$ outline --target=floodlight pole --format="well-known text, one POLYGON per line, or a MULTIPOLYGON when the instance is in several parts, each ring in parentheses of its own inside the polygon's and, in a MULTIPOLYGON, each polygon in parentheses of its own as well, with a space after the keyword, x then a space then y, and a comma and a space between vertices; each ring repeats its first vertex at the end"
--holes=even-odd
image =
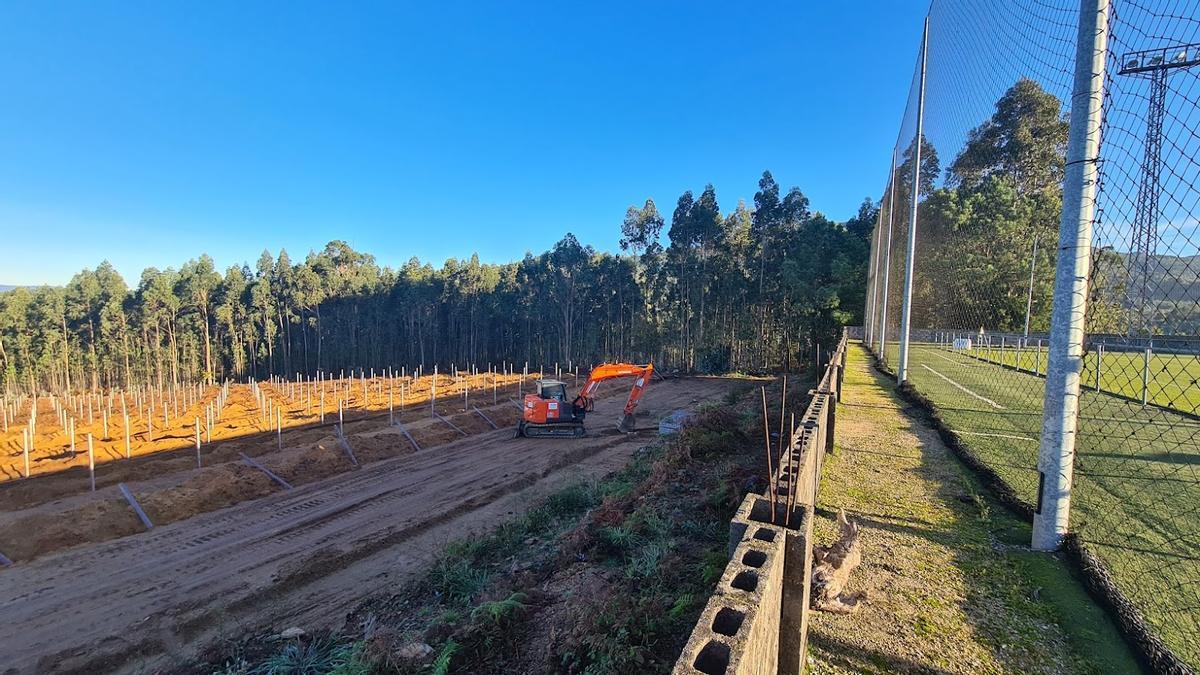
POLYGON ((1039 485, 1031 545, 1035 550, 1054 550, 1060 546, 1068 528, 1079 405, 1085 323, 1092 248, 1092 230, 1099 173, 1098 163, 1108 34, 1109 0, 1081 0, 1061 216, 1043 410, 1043 421, 1038 460, 1039 485))
POLYGON ((923 138, 923 122, 929 26, 929 19, 927 15, 924 22, 923 40, 921 52, 916 135, 912 172, 913 178, 903 294, 898 372, 898 382, 902 384, 908 380, 908 369, 910 338, 912 293, 917 224, 917 213, 920 194, 921 174, 921 149, 923 138))
POLYGON ((1149 315, 1151 273, 1154 266, 1159 238, 1158 221, 1160 213, 1159 202, 1161 192, 1162 142, 1168 75, 1173 70, 1192 68, 1200 64, 1200 44, 1193 43, 1134 52, 1124 55, 1118 75, 1148 77, 1150 81, 1142 173, 1136 200, 1130 255, 1129 304, 1137 309, 1137 331, 1148 336, 1154 335, 1149 315))
POLYGON ((885 349, 887 326, 887 313, 889 296, 890 256, 892 239, 894 214, 895 178, 895 150, 893 150, 891 162, 888 195, 889 202, 888 215, 887 243, 884 250, 883 281, 881 299, 882 301, 878 332, 879 337, 877 357, 886 360, 885 349))

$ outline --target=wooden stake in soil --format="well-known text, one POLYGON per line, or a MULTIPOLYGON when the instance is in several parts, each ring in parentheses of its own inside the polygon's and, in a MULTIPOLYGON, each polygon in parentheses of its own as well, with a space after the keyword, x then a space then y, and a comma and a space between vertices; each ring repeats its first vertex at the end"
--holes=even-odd
POLYGON ((415 450, 420 451, 421 449, 419 445, 399 420, 398 420, 393 423, 393 425, 400 429, 401 432, 408 440, 413 446, 415 450))
POLYGON ((771 446, 769 436, 769 427, 767 403, 765 386, 761 386, 761 390, 763 407, 764 439, 768 469, 768 495, 772 510, 771 522, 774 524, 775 516, 776 492, 778 485, 772 464, 772 457, 771 446))
POLYGON ((291 485, 282 478, 275 474, 259 463, 243 453, 238 453, 243 460, 243 461, 252 467, 261 471, 278 484, 289 490, 293 489, 291 485))
POLYGON ((335 428, 336 438, 347 454, 353 465, 357 467, 360 466, 348 441, 344 435, 340 426, 335 428))
POLYGON ((119 483, 118 486, 121 492, 135 512, 147 530, 152 530, 154 525, 141 507, 128 487, 123 483, 119 483))
POLYGON ((128 413, 123 411, 124 429, 124 436, 125 454, 127 459, 131 458, 130 435, 130 425, 128 413))
POLYGON ((200 424, 199 416, 195 417, 195 436, 194 441, 196 453, 197 465, 200 469, 202 465, 201 458, 201 447, 200 424))
POLYGON ((456 425, 450 420, 443 416, 435 412, 432 414, 438 419, 443 422, 450 427, 460 433, 464 436, 468 436, 469 434, 456 425))
POLYGON ((498 429, 498 426, 484 413, 477 407, 473 405, 473 411, 481 417, 494 429, 498 429))
POLYGON ((87 443, 89 462, 89 467, 91 491, 96 491, 95 469, 92 434, 88 434, 87 439, 87 443))
POLYGON ((23 446, 24 468, 24 474, 25 478, 30 478, 30 458, 29 460, 31 442, 29 427, 23 429, 23 446))

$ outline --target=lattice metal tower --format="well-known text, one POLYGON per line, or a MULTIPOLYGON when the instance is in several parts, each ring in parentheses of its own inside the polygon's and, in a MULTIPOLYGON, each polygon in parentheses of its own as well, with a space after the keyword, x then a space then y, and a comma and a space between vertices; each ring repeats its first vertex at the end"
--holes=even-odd
POLYGON ((1149 79, 1147 123, 1141 172, 1141 179, 1136 199, 1130 254, 1127 264, 1128 284, 1127 290, 1130 309, 1136 311, 1136 324, 1130 326, 1132 332, 1152 334, 1154 328, 1150 305, 1151 278, 1159 242, 1159 232, 1162 156, 1162 134, 1166 99, 1168 74, 1172 69, 1186 68, 1200 64, 1200 44, 1191 44, 1128 53, 1124 56, 1119 74, 1140 76, 1149 79))

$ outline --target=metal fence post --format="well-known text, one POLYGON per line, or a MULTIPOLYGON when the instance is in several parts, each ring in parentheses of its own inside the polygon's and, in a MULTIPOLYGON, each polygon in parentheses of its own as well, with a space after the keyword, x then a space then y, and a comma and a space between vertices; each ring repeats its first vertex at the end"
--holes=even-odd
POLYGON ((1142 388, 1141 403, 1144 408, 1148 402, 1148 394, 1150 365, 1152 354, 1152 347, 1147 347, 1144 352, 1142 380, 1142 388))
POLYGON ((1092 231, 1098 176, 1098 161, 1108 33, 1108 0, 1081 0, 1060 228, 1044 401, 1043 422, 1038 461, 1039 491, 1034 518, 1032 547, 1037 550, 1058 549, 1068 529, 1083 355, 1084 329, 1092 248, 1092 231))
POLYGON ((895 176, 895 150, 893 150, 891 162, 888 195, 889 202, 888 215, 887 241, 884 249, 883 272, 883 281, 881 297, 882 303, 878 331, 878 354, 879 358, 886 360, 884 351, 886 342, 887 328, 887 314, 889 298, 890 256, 894 216, 895 176))
POLYGON ((929 23, 927 15, 924 24, 918 97, 917 121, 915 147, 913 154, 913 183, 903 290, 898 372, 898 383, 907 382, 910 339, 912 290, 915 258, 917 215, 920 194, 921 172, 921 148, 923 137, 923 123, 929 23))

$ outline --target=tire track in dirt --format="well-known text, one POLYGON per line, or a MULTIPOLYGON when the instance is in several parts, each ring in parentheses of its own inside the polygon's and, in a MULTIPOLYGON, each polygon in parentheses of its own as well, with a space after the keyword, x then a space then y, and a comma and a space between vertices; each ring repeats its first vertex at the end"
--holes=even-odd
MULTIPOLYGON (((589 436, 581 439, 513 439, 511 428, 489 432, 372 464, 283 492, 112 541, 72 548, 0 571, 0 661, 14 673, 157 669, 192 654, 230 629, 239 633, 272 625, 275 619, 336 622, 342 616, 334 608, 344 607, 398 575, 411 574, 437 543, 463 535, 468 527, 492 524, 505 513, 492 513, 496 504, 530 491, 547 478, 572 474, 582 464, 612 466, 652 439, 651 433, 620 436, 604 422, 616 417, 624 400, 615 396, 598 402, 589 436)), ((731 384, 718 380, 669 381, 648 389, 642 405, 644 427, 677 408, 724 394, 731 384)))

